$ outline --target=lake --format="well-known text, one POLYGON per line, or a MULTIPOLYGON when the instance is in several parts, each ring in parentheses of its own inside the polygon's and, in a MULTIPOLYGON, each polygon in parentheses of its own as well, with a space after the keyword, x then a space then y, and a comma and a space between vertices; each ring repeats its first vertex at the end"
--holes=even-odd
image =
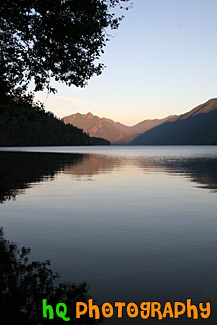
MULTIPOLYGON (((211 301, 212 314, 208 320, 197 320, 196 323, 214 324, 216 318, 217 300, 217 146, 100 146, 98 147, 55 147, 1 148, 0 155, 1 198, 0 219, 6 238, 20 246, 31 247, 31 259, 43 261, 49 259, 53 269, 61 274, 61 281, 71 281, 77 283, 85 281, 90 285, 89 292, 98 303, 120 301, 132 302, 153 301, 185 301, 188 297, 195 303, 211 301)), ((127 317, 120 319, 113 317, 104 324, 141 324, 145 321, 140 318, 131 319, 127 317)), ((163 320, 159 323, 189 324, 195 321, 181 317, 177 320, 163 320)), ((156 324, 157 320, 148 319, 145 323, 156 324)))

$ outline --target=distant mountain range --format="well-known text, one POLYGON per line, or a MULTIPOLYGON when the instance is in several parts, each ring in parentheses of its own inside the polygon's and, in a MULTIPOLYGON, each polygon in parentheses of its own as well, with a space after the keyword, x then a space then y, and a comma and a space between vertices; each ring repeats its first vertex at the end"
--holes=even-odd
POLYGON ((163 119, 145 120, 131 127, 125 125, 106 118, 100 118, 90 113, 83 115, 79 113, 64 117, 63 120, 66 124, 69 123, 84 130, 84 132, 88 133, 92 136, 103 138, 110 141, 113 144, 149 145, 202 145, 217 144, 217 98, 214 98, 184 114, 180 115, 169 116, 163 119))
POLYGON ((134 139, 130 144, 135 145, 204 145, 217 144, 217 98, 211 99, 204 104, 200 105, 188 112, 179 116, 175 116, 171 118, 164 123, 149 130, 143 133, 134 139))
POLYGON ((113 144, 128 144, 139 135, 144 132, 149 130, 165 122, 173 116, 170 116, 163 119, 145 120, 133 126, 127 126, 118 122, 114 122, 113 120, 105 118, 101 118, 90 113, 81 115, 83 114, 78 113, 67 116, 62 119, 66 124, 70 123, 72 125, 82 129, 92 137, 96 137, 103 138, 109 141, 113 144))

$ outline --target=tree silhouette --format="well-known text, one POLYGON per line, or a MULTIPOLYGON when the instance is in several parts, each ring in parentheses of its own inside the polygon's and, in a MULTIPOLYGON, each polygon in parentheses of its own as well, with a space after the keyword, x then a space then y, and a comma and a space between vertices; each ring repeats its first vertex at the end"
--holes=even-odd
MULTIPOLYGON (((55 286, 55 281, 58 275, 51 270, 49 261, 44 262, 34 261, 30 263, 28 259, 30 252, 30 248, 22 248, 20 251, 15 244, 10 242, 4 238, 3 229, 0 227, 0 254, 1 258, 0 265, 0 323, 4 325, 21 324, 31 324, 35 325, 51 323, 49 319, 43 318, 42 305, 42 299, 47 299, 48 303, 54 306, 60 302, 65 303, 68 308, 67 314, 70 315, 71 320, 67 323, 79 325, 98 324, 102 321, 100 320, 91 319, 84 315, 81 319, 75 319, 75 305, 76 301, 81 302, 86 302, 91 298, 88 294, 88 286, 85 282, 78 285, 71 283, 61 283, 55 286)), ((52 321, 52 324, 61 324, 65 323, 62 319, 57 316, 52 321)))
POLYGON ((1 96, 6 95, 18 96, 23 94, 32 79, 35 85, 35 92, 47 88, 49 92, 55 92, 55 89, 50 86, 50 78, 54 77, 56 81, 61 81, 68 85, 73 85, 83 87, 94 74, 98 75, 102 72, 103 64, 96 64, 95 60, 99 58, 108 39, 107 33, 107 29, 117 29, 122 18, 114 13, 114 9, 118 4, 121 9, 121 3, 130 1, 128 0, 36 0, 31 1, 23 0, 3 0, 0 6, 0 86, 1 96))

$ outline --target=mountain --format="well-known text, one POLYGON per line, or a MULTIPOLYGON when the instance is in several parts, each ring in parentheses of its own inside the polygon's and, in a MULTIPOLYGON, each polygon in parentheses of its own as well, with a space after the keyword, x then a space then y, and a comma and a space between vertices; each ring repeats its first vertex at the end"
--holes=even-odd
POLYGON ((133 126, 127 126, 118 122, 114 122, 113 120, 105 118, 101 118, 90 113, 83 115, 79 113, 64 117, 62 120, 67 124, 71 124, 77 127, 82 129, 92 137, 98 137, 103 138, 108 140, 114 144, 127 144, 130 142, 140 134, 150 129, 163 123, 172 117, 170 116, 164 119, 146 120, 141 122, 133 126))
POLYGON ((200 105, 188 112, 179 116, 174 116, 169 119, 162 124, 151 129, 145 132, 132 140, 130 144, 135 145, 208 145, 217 143, 217 98, 208 100, 205 104, 200 105))
POLYGON ((44 146, 87 145, 99 145, 97 144, 106 145, 111 143, 103 139, 90 137, 82 130, 72 125, 67 125, 62 121, 54 117, 52 113, 44 111, 43 107, 37 104, 33 104, 31 100, 24 100, 16 101, 9 98, 7 104, 0 104, 0 147, 7 146, 44 146))

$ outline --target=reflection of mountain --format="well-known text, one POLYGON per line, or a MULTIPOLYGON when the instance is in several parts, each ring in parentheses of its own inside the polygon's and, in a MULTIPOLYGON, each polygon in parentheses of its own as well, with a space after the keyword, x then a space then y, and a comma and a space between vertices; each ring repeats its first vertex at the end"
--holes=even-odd
POLYGON ((73 165, 69 165, 65 167, 64 172, 65 174, 69 174, 74 175, 78 177, 83 176, 89 176, 89 177, 106 172, 111 172, 112 168, 117 168, 121 165, 123 164, 123 160, 119 160, 117 157, 107 156, 102 156, 96 155, 92 154, 94 155, 85 155, 82 160, 78 163, 73 165))
POLYGON ((170 173, 177 173, 189 178, 190 180, 199 184, 199 187, 201 187, 217 191, 217 179, 216 158, 185 158, 176 157, 169 159, 163 156, 153 157, 134 157, 114 156, 90 154, 74 154, 40 153, 14 152, 0 152, 0 202, 14 198, 19 194, 23 193, 24 190, 31 187, 35 183, 47 180, 53 180, 56 174, 60 172, 81 178, 83 176, 87 176, 91 179, 92 176, 98 174, 109 173, 113 170, 122 168, 124 166, 131 166, 149 171, 164 171, 170 173))
POLYGON ((68 165, 64 170, 64 173, 70 174, 78 176, 91 176, 105 172, 111 172, 112 169, 116 168, 120 168, 124 165, 132 165, 137 167, 141 169, 156 171, 164 171, 169 173, 180 174, 184 176, 188 177, 194 182, 198 183, 200 188, 201 187, 217 191, 217 170, 216 168, 217 162, 215 158, 188 158, 190 159, 182 158, 177 158, 169 159, 163 158, 163 159, 148 157, 147 159, 143 160, 135 158, 101 156, 97 155, 85 155, 85 157, 76 164, 72 165, 68 165))
POLYGON ((217 99, 211 99, 205 103, 182 115, 173 117, 164 123, 151 129, 140 135, 133 140, 131 144, 136 145, 200 145, 204 145, 217 144, 217 99))
POLYGON ((190 158, 192 159, 183 159, 177 160, 177 159, 165 161, 162 164, 165 169, 170 172, 181 174, 190 177, 191 181, 198 183, 200 187, 212 190, 217 193, 217 159, 213 158, 194 158, 196 159, 190 158))

